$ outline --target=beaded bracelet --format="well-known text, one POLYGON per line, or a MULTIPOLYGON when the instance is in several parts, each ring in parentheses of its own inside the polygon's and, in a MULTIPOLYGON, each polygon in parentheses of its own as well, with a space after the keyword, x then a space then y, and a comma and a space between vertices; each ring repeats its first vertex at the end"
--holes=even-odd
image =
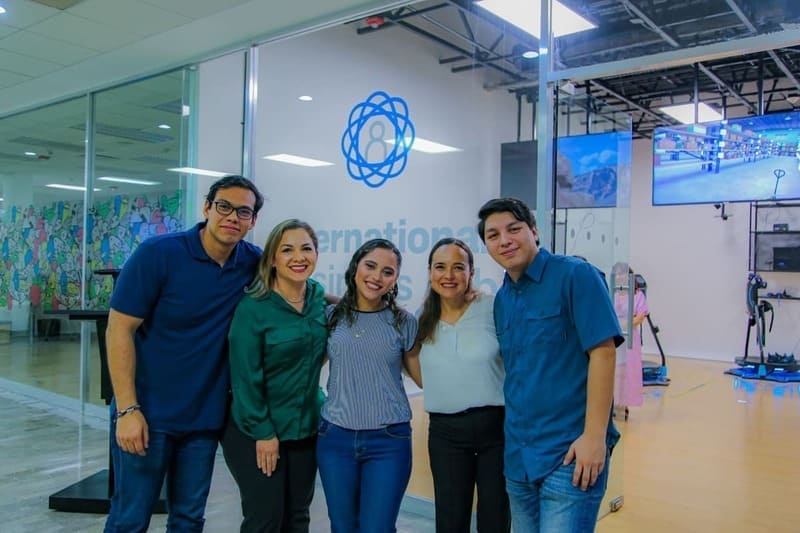
POLYGON ((138 403, 130 406, 125 409, 116 412, 116 419, 118 419, 134 411, 142 409, 141 408, 141 407, 138 403))

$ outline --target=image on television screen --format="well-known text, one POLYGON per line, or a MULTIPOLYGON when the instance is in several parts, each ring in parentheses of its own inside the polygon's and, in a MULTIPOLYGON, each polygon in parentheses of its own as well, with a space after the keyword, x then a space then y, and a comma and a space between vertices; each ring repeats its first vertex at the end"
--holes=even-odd
POLYGON ((787 200, 800 198, 800 111, 739 118, 707 123, 656 128, 654 132, 653 149, 653 205, 737 202, 760 200, 787 200))
POLYGON ((577 208, 614 207, 620 205, 627 205, 627 200, 621 197, 630 187, 620 185, 629 183, 631 159, 631 133, 628 131, 561 137, 556 140, 556 208, 577 208))

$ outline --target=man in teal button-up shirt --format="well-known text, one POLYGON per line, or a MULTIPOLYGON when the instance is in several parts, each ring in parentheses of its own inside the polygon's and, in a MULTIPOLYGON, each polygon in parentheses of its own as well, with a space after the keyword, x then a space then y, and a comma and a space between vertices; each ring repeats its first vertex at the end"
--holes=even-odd
POLYGON ((595 267, 579 259, 556 255, 538 247, 538 232, 530 208, 516 198, 490 200, 480 209, 478 230, 490 254, 506 271, 504 282, 495 300, 495 321, 505 368, 506 433, 505 470, 514 529, 528 533, 553 531, 582 533, 593 530, 600 504, 606 488, 608 452, 619 436, 611 421, 616 346, 622 343, 621 331, 602 276, 595 267))

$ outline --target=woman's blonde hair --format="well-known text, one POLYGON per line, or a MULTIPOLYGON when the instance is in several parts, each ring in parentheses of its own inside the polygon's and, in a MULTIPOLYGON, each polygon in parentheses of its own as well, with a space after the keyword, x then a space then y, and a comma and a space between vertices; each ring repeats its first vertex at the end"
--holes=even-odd
POLYGON ((306 231, 310 237, 313 243, 315 251, 318 251, 318 239, 316 234, 312 227, 306 222, 296 219, 287 219, 274 226, 267 238, 262 255, 259 261, 256 276, 252 283, 248 288, 246 292, 256 297, 260 297, 265 295, 271 291, 275 276, 275 270, 273 263, 284 232, 295 229, 302 229, 306 231))

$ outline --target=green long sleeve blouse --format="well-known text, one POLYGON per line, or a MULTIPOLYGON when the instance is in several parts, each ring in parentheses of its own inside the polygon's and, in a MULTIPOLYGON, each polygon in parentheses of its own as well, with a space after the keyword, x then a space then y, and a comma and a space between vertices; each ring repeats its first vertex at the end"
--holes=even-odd
POLYGON ((319 380, 327 339, 324 290, 318 282, 308 279, 303 311, 299 312, 274 291, 260 298, 247 294, 237 306, 228 337, 229 341, 232 396, 231 416, 241 431, 256 440, 277 438, 282 441, 303 439, 315 434, 318 426, 320 410, 324 397, 319 386, 319 380))

